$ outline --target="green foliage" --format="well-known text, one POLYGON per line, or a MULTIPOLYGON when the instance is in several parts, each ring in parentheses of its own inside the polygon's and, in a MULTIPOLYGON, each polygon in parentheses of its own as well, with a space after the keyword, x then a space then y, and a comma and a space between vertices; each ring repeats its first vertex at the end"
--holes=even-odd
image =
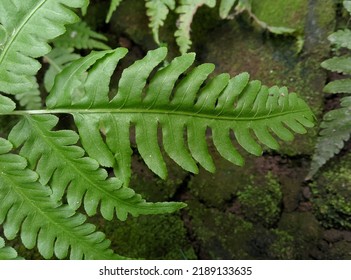
MULTIPOLYGON (((245 12, 247 12, 252 19, 261 27, 275 34, 288 34, 293 33, 295 29, 279 26, 272 26, 259 19, 251 12, 252 0, 179 0, 176 5, 175 0, 145 0, 147 13, 150 20, 149 27, 151 28, 155 42, 160 46, 159 29, 164 23, 170 10, 174 10, 179 16, 176 23, 177 29, 174 35, 177 43, 182 54, 186 53, 189 50, 192 43, 191 38, 191 25, 194 17, 198 9, 203 6, 207 6, 213 9, 219 2, 219 15, 222 19, 231 18, 235 15, 245 12), (230 10, 235 10, 234 14, 230 15, 230 10)), ((109 11, 105 22, 109 22, 113 13, 122 1, 123 0, 111 0, 109 11)))
POLYGON ((281 205, 282 195, 279 183, 274 179, 270 173, 267 177, 267 184, 264 186, 253 186, 249 185, 242 191, 238 191, 238 200, 240 203, 240 208, 246 218, 250 221, 254 223, 260 223, 268 227, 273 225, 279 218, 281 210, 281 205))
POLYGON ((54 48, 50 53, 44 56, 44 62, 45 62, 49 64, 49 68, 48 69, 45 73, 44 80, 44 85, 47 92, 50 92, 54 84, 54 80, 57 74, 61 72, 65 66, 67 66, 73 61, 81 57, 79 54, 73 53, 74 49, 72 48, 54 48))
POLYGON ((88 26, 86 22, 81 21, 67 26, 67 29, 65 33, 58 37, 53 40, 53 43, 56 48, 63 48, 67 49, 71 48, 80 49, 100 49, 105 50, 111 48, 102 42, 107 41, 106 37, 94 31, 88 26))
POLYGON ((86 217, 76 213, 69 207, 63 205, 52 198, 50 188, 40 183, 38 174, 28 168, 26 159, 18 155, 10 153, 12 146, 10 142, 2 138, 0 140, 0 169, 1 173, 0 182, 0 223, 3 224, 5 238, 12 240, 20 232, 22 241, 26 248, 30 249, 37 245, 40 253, 46 258, 51 258, 54 254, 59 258, 65 258, 70 248, 70 259, 115 259, 120 257, 112 252, 109 248, 110 241, 106 240, 103 233, 95 231, 95 227, 91 224, 85 223, 86 217))
MULTIPOLYGON (((64 25, 75 22, 79 18, 67 7, 76 8, 82 7, 87 1, 85 0, 49 0, 45 1, 29 0, 25 1, 19 0, 5 0, 0 2, 1 41, 0 44, 0 91, 7 94, 14 94, 22 106, 29 108, 36 108, 40 107, 40 95, 35 75, 42 65, 35 58, 41 57, 49 52, 50 48, 47 42, 48 41, 64 33, 64 25)), ((0 95, 0 110, 10 111, 14 109, 14 103, 7 97, 0 95)))
POLYGON ((12 260, 21 259, 18 255, 15 249, 11 247, 5 247, 5 243, 4 239, 0 237, 0 260, 12 260))
POLYGON ((159 29, 164 23, 170 10, 173 10, 175 7, 175 0, 146 0, 146 4, 147 14, 150 20, 149 27, 151 28, 154 38, 155 42, 160 45, 159 34, 159 29))
POLYGON ((107 24, 110 20, 114 11, 115 11, 122 1, 123 0, 111 0, 111 1, 108 13, 106 18, 106 22, 107 24))
MULTIPOLYGON (((307 178, 311 178, 323 165, 344 147, 344 142, 350 138, 351 128, 351 96, 342 97, 340 102, 341 108, 335 109, 325 114, 322 121, 320 135, 318 138, 309 173, 307 178)), ((342 73, 347 75, 351 74, 351 58, 349 54, 344 56, 334 57, 323 62, 322 67, 331 71, 342 73)), ((325 92, 334 94, 339 93, 351 93, 351 79, 347 78, 334 81, 327 84, 324 89, 325 92)), ((343 31, 338 31, 329 36, 330 42, 340 47, 344 47, 351 50, 351 30, 345 30, 343 31)), ((351 1, 344 1, 344 6, 350 5, 351 1)))
POLYGON ((204 5, 213 8, 216 4, 216 0, 181 0, 179 5, 175 10, 179 15, 177 30, 175 33, 176 41, 180 49, 180 53, 186 53, 189 49, 191 45, 190 34, 192 21, 197 9, 204 5))
MULTIPOLYGON (((86 216, 78 212, 85 211, 90 217, 99 211, 104 219, 111 220, 116 215, 121 221, 132 215, 171 213, 185 206, 184 203, 171 202, 149 203, 127 186, 131 175, 131 159, 130 128, 135 127, 136 147, 149 168, 163 179, 168 175, 158 139, 158 130, 162 131, 162 145, 165 153, 185 170, 196 173, 199 165, 214 173, 215 167, 207 146, 206 131, 210 128, 215 147, 222 156, 237 165, 243 165, 243 158, 233 145, 233 141, 250 153, 256 155, 263 154, 260 143, 275 150, 279 146, 274 134, 283 141, 291 141, 294 133, 306 133, 306 127, 313 127, 313 115, 307 104, 294 93, 289 94, 286 88, 262 86, 259 81, 249 81, 249 76, 246 72, 232 78, 227 74, 221 74, 207 79, 214 69, 213 64, 202 64, 192 68, 196 56, 192 52, 176 58, 165 67, 158 68, 164 61, 168 50, 164 48, 149 51, 146 56, 122 71, 116 92, 110 91, 109 83, 118 63, 127 53, 126 49, 95 51, 84 57, 73 54, 71 49, 64 50, 57 48, 50 53, 48 42, 54 42, 56 37, 64 33, 64 26, 78 19, 68 7, 83 8, 86 1, 38 1, 2 1, 0 15, 2 37, 7 37, 0 56, 0 90, 7 94, 19 95, 37 86, 35 76, 41 64, 35 58, 47 55, 44 59, 51 65, 44 79, 48 95, 45 109, 27 110, 16 110, 15 104, 9 97, 1 96, 0 115, 18 115, 21 119, 12 129, 7 139, 0 138, 0 223, 3 227, 5 237, 10 240, 19 235, 25 247, 29 249, 36 247, 44 258, 99 259, 122 259, 109 248, 110 244, 104 234, 95 230, 95 226, 86 222, 86 216), (72 130, 59 130, 58 125, 61 114, 73 116, 78 133, 72 130), (44 25, 38 34, 37 24, 44 25), (19 29, 10 28, 20 22, 19 29), (22 16, 28 16, 24 22, 22 16)), ((29 92, 21 100, 32 97, 29 92)))
POLYGON ((209 171, 214 172, 215 168, 207 147, 205 135, 207 127, 211 128, 213 141, 218 151, 223 157, 237 165, 243 165, 243 159, 231 143, 230 135, 233 130, 237 142, 248 152, 255 155, 261 155, 262 149, 258 141, 275 150, 280 146, 269 131, 274 132, 281 140, 288 141, 293 140, 293 135, 287 127, 297 133, 306 133, 305 127, 313 126, 313 115, 307 105, 293 93, 289 94, 286 88, 273 87, 269 89, 257 81, 249 81, 249 76, 246 72, 231 79, 228 74, 220 74, 209 81, 204 87, 200 88, 214 68, 213 64, 202 64, 192 70, 175 86, 179 76, 191 66, 195 58, 194 54, 186 54, 173 60, 169 65, 161 69, 151 79, 149 76, 153 69, 166 58, 166 48, 161 48, 149 52, 145 57, 123 71, 116 94, 109 100, 109 79, 117 62, 126 54, 126 49, 120 48, 112 51, 95 52, 74 62, 56 77, 55 84, 47 100, 47 106, 54 112, 68 112, 74 107, 73 116, 77 125, 83 147, 91 157, 97 160, 102 166, 115 167, 115 172, 127 183, 130 177, 130 169, 131 151, 129 137, 129 128, 132 123, 135 127, 137 147, 142 157, 151 170, 162 178, 166 178, 167 174, 166 167, 158 144, 157 135, 158 125, 162 128, 164 150, 176 163, 186 170, 194 173, 198 172, 196 161, 209 171), (85 92, 78 96, 75 89, 79 87, 78 78, 86 71, 88 72, 85 84, 85 92), (143 92, 147 79, 150 81, 143 99, 143 92), (183 137, 183 131, 187 132, 187 146, 183 137))

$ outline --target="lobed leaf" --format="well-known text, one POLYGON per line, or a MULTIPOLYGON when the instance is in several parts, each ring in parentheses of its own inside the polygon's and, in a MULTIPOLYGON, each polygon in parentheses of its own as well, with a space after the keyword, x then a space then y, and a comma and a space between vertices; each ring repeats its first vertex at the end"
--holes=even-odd
POLYGON ((120 79, 117 91, 111 98, 107 89, 112 70, 103 78, 96 75, 109 60, 111 56, 121 57, 121 52, 125 55, 124 49, 117 49, 109 53, 98 52, 100 55, 92 68, 90 62, 95 53, 71 64, 67 71, 63 71, 56 77, 56 84, 60 85, 61 91, 52 91, 48 99, 50 109, 69 111, 70 106, 75 106, 76 110, 72 114, 78 128, 82 145, 89 155, 104 166, 114 167, 115 171, 125 182, 129 182, 131 153, 129 129, 134 126, 137 147, 142 157, 151 170, 164 179, 168 175, 158 140, 158 129, 162 129, 162 143, 165 153, 184 169, 194 173, 198 171, 197 162, 212 173, 215 168, 207 147, 206 130, 211 129, 214 144, 221 155, 235 164, 242 165, 244 160, 233 144, 231 134, 234 134, 236 142, 251 154, 259 155, 263 152, 260 143, 273 149, 280 147, 273 134, 285 141, 291 141, 294 133, 306 133, 306 127, 313 127, 313 114, 305 102, 294 93, 289 94, 286 88, 262 86, 259 81, 249 81, 249 76, 246 72, 232 78, 227 74, 218 75, 205 82, 215 67, 210 64, 199 65, 188 71, 194 60, 194 54, 185 54, 175 59, 168 65, 160 69, 150 77, 155 67, 162 62, 166 55, 166 48, 160 48, 150 52, 143 58, 124 70, 120 79), (84 68, 87 73, 87 79, 98 86, 93 90, 86 88, 85 94, 78 103, 75 101, 74 82, 79 76, 79 72, 73 69, 83 69, 80 65, 90 65, 84 68), (101 101, 96 103, 95 92, 99 92, 101 101), (67 89, 63 85, 70 85, 67 89))
POLYGON ((11 247, 5 247, 5 243, 4 239, 0 237, 0 260, 14 260, 23 259, 19 257, 18 256, 18 255, 15 249, 11 247))
POLYGON ((75 210, 79 208, 83 202, 86 213, 90 216, 95 215, 100 204, 100 211, 105 219, 112 220, 114 213, 121 220, 125 220, 128 214, 135 216, 143 214, 149 214, 170 213, 184 207, 184 203, 148 203, 131 189, 123 186, 120 180, 114 177, 109 178, 106 170, 100 168, 97 162, 91 158, 84 157, 84 150, 75 145, 80 137, 75 132, 68 130, 51 131, 58 122, 58 118, 52 115, 44 115, 40 116, 26 116, 14 127, 9 136, 10 141, 17 147, 21 146, 20 155, 28 159, 30 168, 35 169, 40 176, 39 182, 44 185, 50 185, 52 190, 52 198, 56 201, 60 201, 67 192, 67 201, 71 208, 75 210))
POLYGON ((336 154, 338 154, 343 147, 345 142, 349 140, 351 132, 351 97, 349 96, 341 99, 341 104, 342 108, 337 109, 330 111, 324 115, 323 121, 320 126, 321 128, 320 135, 318 138, 309 173, 307 177, 308 179, 312 178, 315 173, 330 159, 336 154))
POLYGON ((177 24, 177 29, 175 33, 176 41, 179 47, 182 54, 187 52, 192 44, 190 39, 191 25, 194 16, 198 8, 204 5, 206 5, 212 8, 216 5, 216 0, 180 0, 179 4, 175 11, 179 16, 177 24))
POLYGON ((44 80, 44 85, 47 92, 50 92, 54 84, 55 77, 66 67, 72 62, 80 58, 81 57, 79 54, 73 53, 74 49, 72 48, 54 48, 50 53, 45 56, 44 57, 44 62, 48 63, 50 65, 48 69, 45 73, 44 80))
POLYGON ((50 47, 47 42, 64 33, 64 25, 75 22, 79 18, 69 9, 82 7, 87 1, 85 0, 34 0, 1 0, 0 5, 0 91, 7 94, 14 94, 22 106, 29 108, 35 108, 40 107, 40 95, 35 75, 42 65, 35 59, 46 54, 50 51, 50 47), (28 45, 33 46, 28 49, 28 45))
POLYGON ((66 26, 67 29, 65 33, 58 37, 53 40, 53 43, 56 48, 68 49, 72 48, 79 49, 97 49, 106 50, 111 48, 103 42, 105 42, 108 40, 105 36, 94 31, 88 26, 86 22, 82 21, 66 26))
POLYGON ((146 4, 145 5, 147 10, 146 13, 150 20, 149 27, 151 28, 155 42, 160 45, 159 34, 159 29, 164 23, 170 10, 173 10, 175 7, 175 0, 146 0, 146 4))
POLYGON ((86 219, 84 215, 78 214, 69 207, 62 205, 54 200, 50 197, 51 193, 50 189, 38 182, 38 174, 28 168, 26 159, 18 155, 9 153, 13 146, 6 139, 0 139, 1 152, 0 159, 0 224, 3 224, 4 234, 7 239, 12 240, 19 232, 23 243, 26 248, 31 249, 36 246, 41 254, 44 258, 50 258, 54 255, 58 258, 62 259, 68 256, 72 259, 121 259, 122 257, 113 253, 109 248, 110 242, 106 239, 103 233, 95 231, 95 226, 91 224, 85 223, 86 219))

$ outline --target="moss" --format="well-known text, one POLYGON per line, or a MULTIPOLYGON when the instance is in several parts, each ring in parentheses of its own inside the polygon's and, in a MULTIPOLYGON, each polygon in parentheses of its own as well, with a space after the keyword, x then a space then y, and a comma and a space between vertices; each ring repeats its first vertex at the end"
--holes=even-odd
POLYGON ((194 200, 192 201, 188 201, 188 208, 193 234, 200 244, 198 245, 202 248, 200 254, 203 259, 250 259, 252 258, 247 251, 250 244, 249 242, 252 236, 253 225, 239 217, 230 213, 224 213, 213 208, 207 208, 202 204, 194 200))
POLYGON ((294 237, 288 233, 288 232, 276 229, 273 229, 272 232, 275 236, 275 240, 274 241, 269 248, 270 254, 273 259, 286 260, 296 259, 297 255, 296 253, 296 249, 294 239, 294 237))
POLYGON ((125 222, 108 222, 104 221, 105 225, 103 227, 106 233, 112 241, 112 248, 119 254, 133 258, 152 259, 196 259, 195 253, 187 238, 187 232, 179 215, 175 214, 171 215, 143 216, 129 219, 125 222))
POLYGON ((240 208, 246 219, 255 224, 259 223, 267 227, 274 225, 278 221, 280 214, 281 210, 281 206, 282 194, 280 189, 280 185, 270 172, 266 177, 267 181, 265 184, 252 186, 252 185, 247 186, 244 190, 238 192, 238 200, 240 204, 240 208))
POLYGON ((277 230, 284 231, 294 238, 294 242, 295 252, 296 259, 310 259, 310 253, 319 243, 322 237, 322 229, 320 226, 318 221, 312 213, 308 212, 294 212, 290 213, 283 213, 279 222, 277 230))
POLYGON ((315 212, 318 218, 325 227, 333 227, 351 230, 351 206, 350 202, 351 196, 351 154, 348 154, 341 158, 333 160, 323 170, 315 182, 311 184, 311 188, 313 195, 312 199, 315 212))
POLYGON ((303 33, 306 15, 308 10, 308 1, 304 0, 257 0, 252 2, 252 12, 262 21, 266 23, 271 26, 283 27, 287 27, 291 28, 296 29, 298 33, 303 33))

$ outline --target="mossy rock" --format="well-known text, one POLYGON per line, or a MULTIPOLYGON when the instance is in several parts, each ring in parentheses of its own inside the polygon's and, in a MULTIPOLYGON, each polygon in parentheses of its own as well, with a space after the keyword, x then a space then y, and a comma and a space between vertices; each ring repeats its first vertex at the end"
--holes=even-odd
POLYGON ((310 257, 309 252, 318 244, 322 237, 322 229, 319 223, 313 214, 309 212, 294 212, 290 213, 283 213, 278 225, 278 229, 286 232, 294 238, 294 245, 296 249, 295 254, 296 258, 301 259, 309 259, 310 257))
POLYGON ((267 25, 277 27, 285 27, 294 29, 301 34, 304 30, 305 20, 308 10, 308 1, 304 0, 253 0, 252 3, 252 11, 258 19, 266 23, 267 25))
POLYGON ((311 184, 311 188, 313 195, 312 200, 315 212, 318 218, 324 226, 328 228, 351 229, 351 206, 350 202, 351 198, 351 153, 344 155, 344 156, 332 159, 317 175, 316 181, 311 184))
POLYGON ((263 226, 270 227, 274 225, 279 219, 281 210, 282 198, 281 186, 275 177, 270 173, 265 177, 266 182, 259 185, 250 185, 241 191, 238 192, 238 201, 240 205, 240 209, 243 214, 245 218, 254 224, 262 224, 263 226))
POLYGON ((159 215, 141 216, 137 218, 131 218, 124 222, 115 221, 111 222, 106 221, 102 221, 104 231, 112 242, 112 247, 116 253, 132 258, 143 259, 196 259, 197 257, 187 237, 187 232, 178 213, 170 215, 159 215))
POLYGON ((202 259, 252 259, 248 252, 249 246, 249 242, 252 236, 253 225, 241 218, 231 213, 224 213, 213 208, 207 208, 202 204, 194 200, 186 202, 189 204, 187 209, 191 223, 192 234, 199 244, 200 251, 199 254, 202 259))

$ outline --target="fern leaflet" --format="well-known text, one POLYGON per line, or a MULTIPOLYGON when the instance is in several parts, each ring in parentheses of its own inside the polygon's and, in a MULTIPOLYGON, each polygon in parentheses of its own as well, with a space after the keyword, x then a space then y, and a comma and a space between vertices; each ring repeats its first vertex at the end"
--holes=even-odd
POLYGON ((110 49, 110 47, 104 43, 108 40, 106 37, 94 31, 88 26, 86 22, 82 21, 66 26, 67 29, 65 33, 58 37, 53 41, 54 46, 58 48, 62 48, 67 49, 71 48, 80 49, 101 49, 103 50, 110 49))
POLYGON ((5 243, 4 239, 0 237, 0 260, 14 260, 23 259, 19 257, 18 256, 18 255, 15 249, 11 247, 5 247, 5 243))
MULTIPOLYGON (((314 155, 313 154, 310 170, 307 179, 312 178, 315 173, 330 159, 344 147, 344 142, 350 138, 351 130, 351 97, 348 96, 341 99, 341 108, 333 110, 325 114, 322 122, 320 126, 321 127, 320 136, 318 137, 314 155)), ((334 57, 323 62, 322 67, 332 71, 347 74, 351 74, 351 58, 348 56, 343 56, 341 57, 334 57)), ((345 78, 328 83, 323 90, 328 93, 351 93, 351 79, 345 78)), ((345 47, 351 50, 351 39, 349 30, 335 32, 328 37, 330 41, 340 47, 345 47)), ((351 1, 344 1, 344 7, 349 11, 351 1)))
POLYGON ((216 4, 216 0, 180 0, 179 6, 174 10, 180 15, 177 24, 177 29, 175 33, 176 41, 180 49, 180 53, 186 53, 189 49, 192 43, 190 39, 191 25, 192 21, 197 9, 204 5, 206 5, 213 8, 216 4))
POLYGON ((146 0, 147 15, 150 19, 149 27, 151 28, 154 38, 155 42, 160 45, 159 34, 159 29, 162 25, 163 27, 164 22, 167 17, 169 10, 173 10, 175 7, 175 0, 146 0))
POLYGON ((194 54, 186 54, 174 59, 169 65, 161 69, 150 79, 149 74, 166 58, 166 48, 161 48, 149 52, 143 59, 136 62, 122 73, 117 93, 109 100, 108 84, 110 73, 101 70, 115 57, 115 63, 126 54, 126 50, 121 48, 113 51, 95 52, 74 62, 58 75, 54 86, 47 100, 48 112, 65 112, 73 114, 79 133, 82 145, 89 155, 104 166, 114 167, 119 177, 128 182, 130 175, 130 158, 131 154, 129 132, 131 125, 135 125, 136 141, 139 152, 150 169, 162 178, 166 178, 167 172, 157 139, 158 126, 162 128, 163 146, 166 153, 184 169, 194 173, 198 172, 197 162, 212 173, 216 169, 207 148, 205 134, 207 127, 211 128, 213 141, 217 149, 222 156, 235 164, 242 165, 244 160, 231 143, 230 135, 233 131, 238 143, 251 154, 260 155, 263 151, 258 141, 276 150, 279 146, 271 132, 286 142, 293 139, 292 131, 298 133, 306 133, 305 127, 313 127, 313 114, 304 101, 294 93, 288 94, 286 88, 273 87, 269 89, 258 81, 249 81, 249 75, 244 73, 231 79, 228 74, 222 74, 215 77, 203 86, 206 79, 215 67, 211 64, 204 64, 194 68, 175 86, 178 79, 194 62, 194 54), (74 91, 76 78, 86 71, 88 72, 85 94, 77 98, 74 91), (183 137, 183 131, 187 131, 187 144, 183 137), (144 90, 147 79, 151 80, 149 84, 144 90), (98 73, 105 73, 103 79, 98 73))
POLYGON ((50 92, 54 84, 54 80, 57 74, 61 72, 63 68, 70 64, 73 61, 81 57, 79 54, 73 53, 73 48, 64 49, 60 48, 54 48, 50 53, 45 56, 44 57, 44 62, 49 63, 49 69, 45 72, 44 81, 44 85, 47 92, 50 92))
POLYGON ((109 248, 110 243, 102 232, 96 232, 94 225, 85 223, 86 217, 83 215, 75 213, 71 208, 54 201, 50 196, 51 192, 49 188, 43 185, 38 182, 38 175, 27 167, 27 162, 25 158, 9 153, 13 147, 10 142, 4 139, 0 139, 0 190, 0 224, 3 224, 5 237, 10 240, 14 238, 19 231, 23 243, 26 248, 30 249, 37 245, 39 252, 46 258, 50 258, 54 255, 61 259, 67 257, 69 252, 71 259, 120 259, 121 257, 113 253, 109 248))
POLYGON ((114 11, 115 11, 122 1, 123 0, 111 0, 111 1, 109 9, 105 22, 108 23, 110 20, 114 11))
MULTIPOLYGON (((68 8, 78 8, 83 6, 88 1, 84 0, 25 0, 2 0, 0 3, 0 23, 2 38, 0 45, 0 76, 2 77, 0 81, 0 91, 9 94, 14 94, 23 106, 30 108, 40 107, 40 95, 35 75, 42 65, 35 59, 44 55, 50 51, 47 41, 52 39, 64 33, 64 25, 78 21, 78 17, 68 8), (30 48, 26 47, 29 45, 33 46, 30 48)), ((2 95, 0 101, 0 109, 8 110, 14 107, 13 101, 2 95)))

